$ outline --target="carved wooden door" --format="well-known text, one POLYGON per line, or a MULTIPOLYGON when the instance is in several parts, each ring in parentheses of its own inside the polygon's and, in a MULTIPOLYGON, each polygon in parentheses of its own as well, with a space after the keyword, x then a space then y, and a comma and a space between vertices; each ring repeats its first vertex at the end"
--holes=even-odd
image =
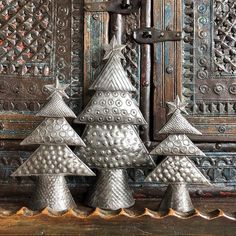
POLYGON ((202 171, 215 185, 215 193, 218 187, 225 190, 232 190, 235 183, 235 145, 233 142, 236 140, 235 117, 236 99, 235 95, 236 63, 235 55, 236 51, 236 2, 229 0, 225 1, 219 0, 203 0, 199 1, 189 0, 176 0, 172 1, 166 0, 160 1, 153 1, 153 25, 160 30, 172 30, 176 31, 181 30, 183 34, 183 40, 180 42, 165 42, 154 45, 154 52, 153 69, 154 73, 153 82, 153 112, 153 139, 158 141, 164 138, 158 134, 158 132, 167 119, 165 102, 173 99, 178 93, 188 106, 188 114, 187 119, 193 123, 195 127, 201 131, 204 135, 197 138, 192 137, 207 154, 207 158, 195 158, 196 163, 202 171))
MULTIPOLYGON (((35 147, 24 147, 19 145, 20 141, 37 125, 40 120, 32 115, 46 102, 47 94, 43 88, 45 84, 52 83, 56 77, 63 83, 69 83, 71 87, 67 91, 70 98, 68 102, 76 114, 85 106, 91 95, 88 91, 88 87, 96 77, 96 72, 101 67, 103 54, 102 45, 108 42, 112 35, 116 35, 119 42, 126 44, 124 66, 131 81, 138 91, 133 95, 142 111, 149 125, 140 128, 140 135, 149 147, 162 139, 157 133, 168 118, 166 114, 166 102, 174 99, 177 94, 181 95, 188 105, 188 119, 205 134, 195 141, 199 142, 199 146, 208 152, 208 157, 194 160, 202 172, 221 189, 230 190, 234 188, 236 171, 234 156, 230 151, 235 150, 234 144, 229 142, 235 141, 236 125, 235 119, 236 73, 235 49, 236 18, 235 14, 236 3, 232 0, 223 1, 219 0, 140 0, 127 1, 67 0, 1 0, 0 5, 0 156, 0 188, 4 189, 0 195, 27 192, 31 190, 31 181, 27 179, 20 180, 11 178, 10 173, 23 163, 35 147), (146 27, 151 27, 165 32, 176 31, 182 31, 183 40, 140 44, 134 40, 133 34, 136 29, 142 30, 146 27)), ((130 175, 133 186, 139 186, 138 182, 143 181, 146 170, 134 170, 130 175)), ((71 178, 70 182, 75 191, 82 190, 76 187, 78 182, 83 186, 87 186, 88 180, 83 178, 71 178)))
POLYGON ((45 84, 52 83, 56 77, 63 83, 69 83, 70 87, 67 91, 71 99, 67 101, 77 114, 80 110, 82 105, 83 89, 83 57, 79 56, 83 53, 83 1, 79 0, 4 0, 0 2, 0 108, 1 112, 0 117, 0 135, 1 139, 0 143, 1 147, 0 154, 0 186, 6 191, 1 191, 1 195, 6 196, 6 194, 12 195, 18 193, 22 190, 27 192, 30 188, 31 184, 31 180, 18 180, 10 177, 10 173, 18 167, 30 154, 36 147, 24 147, 19 145, 20 141, 29 134, 38 123, 40 119, 33 116, 45 102, 48 95, 44 88, 45 84))
MULTIPOLYGON (((163 113, 164 105, 164 101, 171 99, 177 93, 181 94, 186 103, 189 104, 189 118, 205 135, 198 140, 203 141, 235 141, 235 76, 236 72, 235 55, 235 20, 236 16, 235 11, 236 4, 235 1, 221 1, 217 0, 195 1, 155 1, 156 7, 161 10, 154 14, 154 24, 159 28, 171 26, 176 30, 181 27, 184 33, 183 37, 182 48, 179 43, 166 43, 156 46, 156 51, 155 58, 159 64, 156 69, 156 77, 161 74, 160 78, 154 78, 154 83, 158 89, 157 99, 161 104, 159 108, 153 107, 156 112, 156 121, 160 118, 158 113, 163 113), (168 75, 168 65, 174 68, 172 73, 168 75), (160 56, 164 47, 165 53, 162 58, 160 56), (184 62, 182 68, 180 61, 184 62)), ((156 132, 163 123, 166 117, 163 117, 162 122, 154 125, 156 132)), ((158 138, 158 136, 155 132, 153 137, 158 138)))

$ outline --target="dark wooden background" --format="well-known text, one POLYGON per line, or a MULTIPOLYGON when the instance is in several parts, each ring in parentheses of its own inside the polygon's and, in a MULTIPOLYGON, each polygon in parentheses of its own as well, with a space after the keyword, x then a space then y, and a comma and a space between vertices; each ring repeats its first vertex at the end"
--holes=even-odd
MULTIPOLYGON (((70 98, 67 102, 78 115, 93 94, 87 90, 102 65, 103 45, 115 34, 119 42, 126 44, 124 66, 130 79, 137 90, 133 95, 149 125, 140 128, 140 135, 150 151, 164 136, 159 136, 158 132, 168 118, 165 103, 174 99, 178 93, 188 105, 188 120, 205 135, 193 139, 202 150, 206 152, 207 157, 198 157, 193 159, 202 172, 215 185, 214 189, 198 189, 192 188, 191 192, 196 196, 206 196, 231 195, 235 193, 236 175, 236 126, 235 111, 236 81, 235 42, 236 21, 235 1, 211 0, 198 1, 190 0, 142 0, 139 10, 130 14, 120 14, 104 11, 85 10, 88 2, 96 4, 95 0, 20 0, 9 1, 3 0, 0 4, 0 136, 0 196, 17 196, 29 193, 32 189, 32 180, 28 178, 24 179, 14 179, 9 176, 28 157, 35 147, 24 147, 19 145, 20 141, 30 133, 41 120, 33 116, 46 101, 47 94, 43 88, 45 84, 52 83, 55 76, 63 83, 69 83, 71 87, 67 91, 70 98), (176 42, 162 42, 154 44, 137 44, 133 38, 133 30, 145 27, 154 27, 160 30, 183 31, 183 40, 176 42)), ((159 184, 151 185, 143 183, 144 176, 151 170, 130 170, 130 182, 134 189, 137 197, 154 196, 160 195, 165 186, 159 184)), ((93 180, 89 178, 69 178, 70 186, 74 193, 84 192, 93 180)), ((81 133, 83 126, 74 125, 75 129, 81 133)), ((156 161, 161 161, 161 156, 156 161)))

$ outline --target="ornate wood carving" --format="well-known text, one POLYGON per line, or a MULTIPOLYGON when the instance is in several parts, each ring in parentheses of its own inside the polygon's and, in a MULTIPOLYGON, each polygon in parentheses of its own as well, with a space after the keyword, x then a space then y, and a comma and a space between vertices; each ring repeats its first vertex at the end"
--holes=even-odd
POLYGON ((124 53, 125 56, 124 67, 126 71, 128 76, 135 87, 137 89, 133 97, 137 100, 138 104, 140 100, 140 47, 133 39, 133 31, 134 29, 139 27, 140 21, 140 14, 138 13, 132 13, 132 14, 124 16, 123 15, 124 21, 124 31, 123 42, 125 42, 126 46, 124 53))
MULTIPOLYGON (((188 105, 189 121, 194 123, 197 129, 204 133, 202 140, 211 141, 215 140, 230 141, 236 141, 236 135, 235 122, 233 118, 236 112, 236 66, 235 56, 236 54, 236 38, 235 34, 236 30, 236 25, 235 21, 236 17, 236 2, 229 0, 225 1, 215 0, 205 0, 201 1, 185 0, 180 3, 183 7, 182 28, 184 33, 183 46, 183 53, 180 46, 173 48, 169 42, 163 50, 161 44, 157 45, 155 50, 154 65, 154 140, 163 139, 155 133, 160 129, 167 117, 164 102, 172 99, 177 93, 182 95, 185 101, 188 105), (183 65, 182 74, 177 74, 173 73, 168 77, 168 70, 165 64, 169 59, 174 57, 173 51, 177 54, 183 55, 183 65)), ((165 17, 169 5, 169 1, 161 1, 161 3, 154 4, 154 9, 165 9, 162 16, 161 13, 154 13, 154 16, 158 17, 158 22, 162 22, 165 17)), ((179 18, 173 18, 173 25, 179 25, 179 18)), ((162 23, 158 23, 157 27, 163 27, 162 23)), ((174 58, 176 63, 182 59, 174 58)), ((178 13, 178 9, 172 11, 178 13)), ((177 70, 181 67, 179 63, 177 70)))
MULTIPOLYGON (((220 188, 224 187, 224 190, 231 190, 230 186, 234 186, 236 182, 236 164, 235 157, 236 153, 227 154, 223 153, 207 153, 207 157, 198 157, 193 159, 196 165, 207 178, 213 183, 216 188, 220 188)), ((17 186, 20 186, 24 189, 31 188, 32 184, 32 180, 28 178, 19 179, 10 177, 10 174, 20 166, 29 156, 32 153, 28 151, 0 151, 0 186, 4 186, 5 191, 8 192, 14 191, 17 192, 17 186), (14 189, 11 187, 14 186, 14 189)), ((130 184, 134 187, 135 191, 139 190, 135 188, 141 185, 145 188, 151 185, 143 182, 148 173, 151 171, 147 169, 145 170, 138 169, 136 170, 129 170, 130 184)), ((70 187, 78 191, 83 191, 79 188, 88 186, 89 182, 93 182, 93 179, 89 179, 85 177, 70 177, 68 179, 70 187)), ((152 184, 153 185, 162 186, 160 183, 152 184)), ((5 193, 3 192, 0 196, 5 193)), ((29 191, 30 189, 26 190, 29 191)))
POLYGON ((209 0, 199 1, 186 0, 184 3, 184 30, 185 34, 184 41, 184 55, 183 78, 182 82, 183 88, 183 94, 186 101, 189 105, 190 120, 207 135, 204 139, 213 140, 218 136, 218 140, 235 140, 234 136, 236 131, 232 122, 231 116, 236 114, 235 92, 236 88, 236 63, 235 59, 236 51, 236 38, 235 34, 236 30, 236 25, 235 21, 236 17, 235 11, 236 5, 234 1, 209 0), (228 122, 232 124, 231 127, 227 127, 228 122))
POLYGON ((38 1, 34 0, 14 0, 6 1, 4 0, 0 2, 0 10, 1 14, 0 21, 0 47, 0 109, 2 112, 3 128, 1 133, 1 137, 6 137, 9 132, 18 139, 18 131, 9 125, 11 118, 15 119, 14 115, 23 125, 27 123, 28 117, 21 116, 17 114, 30 114, 35 113, 44 102, 48 95, 46 91, 43 89, 44 85, 50 83, 56 77, 63 83, 69 83, 70 86, 67 92, 70 96, 68 102, 73 109, 78 114, 81 108, 82 102, 83 80, 82 81, 83 60, 83 35, 80 33, 83 32, 83 0, 42 0, 38 1), (8 120, 9 118, 9 122, 3 123, 8 120))

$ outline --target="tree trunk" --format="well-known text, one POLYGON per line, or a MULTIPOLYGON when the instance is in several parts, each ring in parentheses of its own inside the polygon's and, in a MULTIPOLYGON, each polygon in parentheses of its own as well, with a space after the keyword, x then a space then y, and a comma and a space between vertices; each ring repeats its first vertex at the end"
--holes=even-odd
POLYGON ((88 194, 86 204, 92 207, 98 207, 102 209, 115 210, 122 208, 128 208, 132 206, 135 202, 132 195, 132 192, 128 184, 128 178, 126 170, 122 169, 104 169, 99 172, 97 181, 91 189, 88 194))
POLYGON ((49 209, 56 212, 65 211, 69 209, 77 207, 69 190, 65 179, 64 176, 52 175, 46 175, 44 176, 40 176, 37 178, 36 187, 32 201, 29 207, 33 210, 41 210, 47 207, 49 209))
POLYGON ((161 202, 159 206, 159 211, 163 211, 165 212, 169 210, 170 208, 180 213, 188 213, 195 210, 194 209, 186 184, 187 183, 172 183, 174 184, 169 184, 167 189, 161 202))

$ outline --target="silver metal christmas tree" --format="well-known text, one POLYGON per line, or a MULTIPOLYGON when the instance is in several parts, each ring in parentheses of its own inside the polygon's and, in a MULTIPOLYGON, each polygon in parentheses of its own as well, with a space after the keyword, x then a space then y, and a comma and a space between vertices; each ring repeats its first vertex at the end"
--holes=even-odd
POLYGON ((104 209, 116 210, 122 208, 128 208, 134 204, 133 196, 128 184, 128 180, 126 168, 152 167, 155 165, 148 153, 137 132, 134 125, 142 125, 146 123, 139 109, 133 100, 130 93, 135 90, 128 78, 120 61, 125 58, 121 52, 125 45, 118 45, 114 36, 109 45, 105 46, 105 54, 104 59, 107 61, 97 79, 90 88, 97 91, 84 110, 75 121, 77 123, 86 123, 87 125, 82 136, 86 146, 77 149, 78 155, 89 167, 99 169, 99 175, 96 183, 88 194, 87 204, 93 207, 98 207, 104 209))
POLYGON ((76 117, 72 110, 67 106, 62 97, 68 97, 64 90, 70 85, 62 85, 56 80, 55 85, 47 85, 45 86, 51 93, 49 102, 37 113, 37 116, 47 117, 27 138, 22 141, 21 145, 40 144, 39 148, 26 160, 11 176, 38 176, 34 195, 29 207, 34 210, 40 210, 46 207, 54 211, 64 211, 76 206, 68 188, 64 176, 69 175, 91 176, 95 175, 72 151, 67 145, 86 146, 79 136, 73 129, 64 117, 76 117))
POLYGON ((178 96, 174 102, 168 102, 167 104, 170 110, 169 114, 172 114, 172 116, 159 133, 164 134, 169 134, 169 136, 156 147, 151 153, 154 155, 166 155, 167 157, 156 167, 152 173, 150 173, 146 179, 147 182, 161 182, 169 185, 168 186, 167 190, 159 206, 159 211, 167 211, 171 208, 181 213, 188 213, 194 210, 187 187, 188 184, 207 185, 211 185, 209 181, 205 177, 188 157, 189 156, 205 156, 205 154, 197 147, 191 141, 186 134, 197 135, 201 135, 201 133, 188 122, 181 113, 182 112, 186 113, 185 106, 180 100, 178 96))

